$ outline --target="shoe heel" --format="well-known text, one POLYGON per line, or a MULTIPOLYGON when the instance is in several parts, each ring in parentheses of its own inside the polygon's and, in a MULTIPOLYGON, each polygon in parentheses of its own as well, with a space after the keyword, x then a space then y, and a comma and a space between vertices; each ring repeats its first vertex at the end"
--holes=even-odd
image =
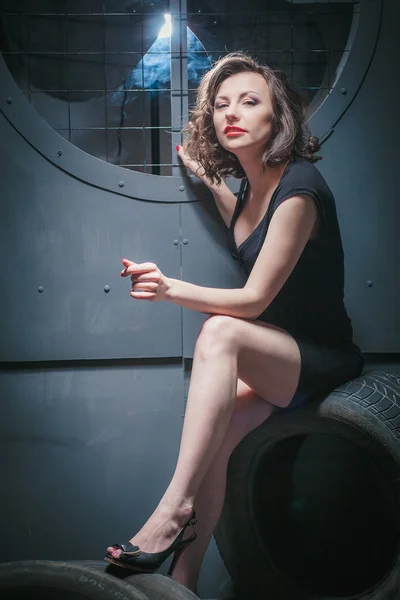
POLYGON ((192 534, 194 535, 192 536, 186 540, 184 540, 182 545, 179 549, 174 552, 173 558, 171 564, 167 573, 167 576, 171 577, 176 566, 180 558, 186 549, 187 549, 191 542, 192 542, 197 538, 196 534, 192 534))

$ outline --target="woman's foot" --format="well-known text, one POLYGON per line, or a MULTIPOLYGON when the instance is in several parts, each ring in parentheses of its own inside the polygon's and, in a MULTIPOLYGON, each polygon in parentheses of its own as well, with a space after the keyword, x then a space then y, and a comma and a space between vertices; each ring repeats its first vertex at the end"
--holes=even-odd
MULTIPOLYGON (((181 530, 188 521, 193 512, 193 507, 191 506, 180 508, 175 508, 168 505, 160 504, 139 532, 128 541, 134 546, 138 546, 142 552, 151 553, 156 553, 167 549, 173 542, 181 530)), ((122 553, 122 549, 114 549, 111 545, 106 550, 113 558, 118 559, 122 553)), ((194 533, 190 525, 186 530, 183 539, 185 539, 194 533)))

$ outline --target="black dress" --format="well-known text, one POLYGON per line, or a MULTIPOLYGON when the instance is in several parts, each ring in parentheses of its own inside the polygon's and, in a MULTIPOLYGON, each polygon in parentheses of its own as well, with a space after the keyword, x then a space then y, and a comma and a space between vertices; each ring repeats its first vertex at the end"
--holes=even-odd
POLYGON ((297 157, 288 163, 274 192, 262 221, 244 242, 237 247, 234 236, 234 225, 245 203, 249 185, 247 179, 242 180, 235 209, 228 232, 228 245, 232 255, 241 265, 248 277, 254 265, 265 239, 270 221, 277 207, 287 199, 296 194, 306 194, 314 198, 320 218, 320 227, 316 238, 308 241, 292 273, 274 299, 258 319, 285 329, 297 342, 301 356, 301 374, 296 392, 288 408, 292 409, 308 400, 325 396, 337 386, 362 374, 364 360, 360 349, 353 341, 353 328, 344 303, 344 256, 334 197, 322 175, 315 165, 301 157, 297 157))

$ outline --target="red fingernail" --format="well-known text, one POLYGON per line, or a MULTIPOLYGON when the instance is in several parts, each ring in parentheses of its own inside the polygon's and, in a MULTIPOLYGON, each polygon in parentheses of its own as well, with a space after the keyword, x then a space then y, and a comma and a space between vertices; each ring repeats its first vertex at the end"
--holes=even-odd
POLYGON ((180 145, 177 145, 176 148, 177 151, 179 151, 181 147, 180 145))

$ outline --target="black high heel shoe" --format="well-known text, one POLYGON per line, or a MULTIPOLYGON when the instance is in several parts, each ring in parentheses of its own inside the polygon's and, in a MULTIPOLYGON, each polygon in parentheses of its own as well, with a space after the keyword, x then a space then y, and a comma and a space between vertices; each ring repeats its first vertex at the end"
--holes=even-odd
POLYGON ((191 517, 181 530, 176 538, 173 542, 166 550, 155 553, 150 553, 142 552, 138 546, 133 546, 129 541, 125 544, 113 544, 113 549, 122 550, 121 556, 117 559, 110 554, 106 553, 104 560, 121 567, 129 569, 135 572, 139 572, 152 573, 158 570, 163 562, 174 552, 174 556, 169 569, 167 575, 172 576, 173 571, 180 557, 184 551, 197 537, 195 533, 185 540, 182 539, 186 528, 190 525, 195 525, 197 522, 195 511, 193 511, 191 517))

